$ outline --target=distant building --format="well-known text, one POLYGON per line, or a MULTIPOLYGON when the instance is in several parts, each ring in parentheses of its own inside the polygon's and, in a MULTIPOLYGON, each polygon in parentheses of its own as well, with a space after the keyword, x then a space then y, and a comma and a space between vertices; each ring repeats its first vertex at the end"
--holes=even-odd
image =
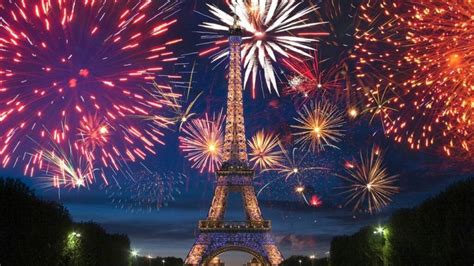
POLYGON ((221 261, 219 257, 215 257, 206 265, 211 266, 225 266, 225 263, 221 261))

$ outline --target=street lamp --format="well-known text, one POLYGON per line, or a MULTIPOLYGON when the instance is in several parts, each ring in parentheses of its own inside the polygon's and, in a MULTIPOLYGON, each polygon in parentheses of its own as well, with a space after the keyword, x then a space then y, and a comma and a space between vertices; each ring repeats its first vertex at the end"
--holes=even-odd
POLYGON ((302 262, 302 260, 300 258, 299 261, 300 266, 301 266, 302 262))
POLYGON ((162 265, 166 264, 165 263, 165 259, 162 259, 162 265))
POLYGON ((314 255, 310 255, 310 257, 309 257, 311 261, 311 265, 314 266, 314 260, 316 259, 316 255, 312 254, 314 255))
POLYGON ((81 237, 81 234, 76 232, 72 232, 71 235, 73 237, 79 237, 77 238, 81 237))
POLYGON ((136 258, 138 255, 138 251, 133 249, 133 250, 130 251, 130 253, 132 257, 132 263, 130 264, 135 265, 136 259, 136 258))
POLYGON ((379 234, 383 236, 385 228, 381 226, 378 226, 374 232, 374 234, 379 234))

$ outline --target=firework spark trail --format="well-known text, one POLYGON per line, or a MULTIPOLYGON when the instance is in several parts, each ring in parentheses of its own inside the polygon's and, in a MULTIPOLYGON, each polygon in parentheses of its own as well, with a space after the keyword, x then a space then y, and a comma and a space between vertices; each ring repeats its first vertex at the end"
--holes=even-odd
POLYGON ((379 0, 366 3, 360 6, 359 25, 356 35, 357 41, 354 54, 361 77, 374 88, 377 83, 379 87, 390 86, 395 87, 398 96, 390 105, 400 111, 390 115, 390 119, 384 121, 387 134, 393 136, 397 142, 407 142, 412 149, 421 149, 437 144, 436 147, 442 147, 446 155, 453 155, 453 149, 458 154, 470 151, 473 137, 474 89, 474 3, 470 1, 461 1, 455 4, 449 2, 436 0, 408 1, 397 3, 379 0))
POLYGON ((167 206, 169 202, 175 201, 176 197, 180 195, 186 176, 180 173, 168 172, 151 172, 144 170, 131 174, 129 179, 122 183, 106 187, 105 191, 112 203, 118 208, 133 212, 147 211, 149 212, 160 209, 167 206))
POLYGON ((338 143, 344 135, 344 131, 342 128, 345 122, 344 123, 343 113, 339 111, 337 107, 326 101, 319 102, 313 102, 303 106, 302 110, 298 111, 298 116, 294 119, 299 123, 295 125, 291 125, 291 127, 297 130, 292 134, 297 138, 296 143, 306 146, 309 151, 319 151, 323 150, 327 147, 337 148, 336 143, 338 143))
POLYGON ((295 187, 302 186, 306 182, 313 177, 316 172, 321 171, 327 171, 328 169, 324 167, 314 166, 317 164, 309 158, 310 154, 309 151, 304 152, 300 149, 294 148, 290 151, 284 148, 280 142, 280 149, 283 153, 284 160, 279 164, 271 168, 264 169, 262 172, 262 177, 266 174, 275 175, 258 190, 257 195, 258 196, 265 190, 278 181, 283 180, 286 184, 289 180, 295 187))
POLYGON ((238 17, 244 32, 242 54, 245 71, 243 80, 246 86, 251 79, 252 95, 255 99, 257 77, 263 72, 265 84, 269 91, 279 93, 277 87, 277 76, 275 68, 278 55, 287 58, 299 58, 303 57, 312 58, 310 51, 314 50, 313 44, 318 41, 318 37, 329 34, 321 31, 311 31, 310 28, 317 27, 325 22, 311 22, 307 15, 315 11, 318 7, 301 7, 302 2, 277 0, 273 1, 259 0, 233 0, 226 3, 231 11, 223 11, 216 6, 208 4, 210 12, 214 17, 209 18, 215 22, 204 22, 200 26, 213 32, 205 33, 204 39, 209 40, 206 44, 213 46, 200 52, 200 56, 211 56, 213 62, 222 62, 228 55, 226 34, 229 28, 234 22, 234 18, 229 12, 235 13, 238 17))
MULTIPOLYGON (((96 178, 100 176, 103 180, 105 184, 109 184, 103 172, 99 169, 94 168, 93 163, 90 158, 83 156, 78 145, 69 145, 65 151, 61 146, 52 143, 50 147, 39 148, 32 160, 38 160, 38 170, 42 173, 39 179, 43 179, 45 181, 42 187, 52 187, 57 189, 64 188, 74 189, 82 187, 87 187, 95 182, 96 178)), ((35 174, 33 173, 24 173, 25 175, 29 174, 33 176, 35 174)))
POLYGON ((380 119, 384 132, 386 132, 385 125, 385 121, 390 120, 390 115, 398 110, 393 107, 391 107, 396 98, 397 97, 390 95, 393 94, 393 89, 388 86, 382 90, 378 88, 378 85, 376 85, 376 88, 371 90, 368 94, 369 94, 368 98, 367 103, 362 113, 370 113, 371 117, 369 122, 372 123, 374 119, 378 116, 380 119))
POLYGON ((280 148, 278 135, 271 133, 266 133, 263 129, 254 135, 248 142, 250 150, 249 154, 250 158, 249 160, 252 165, 253 163, 253 168, 261 170, 273 168, 280 165, 283 159, 283 153, 280 148))
POLYGON ((307 188, 303 185, 297 185, 295 188, 295 193, 296 193, 301 196, 304 201, 308 206, 315 207, 315 208, 320 207, 323 203, 321 199, 316 195, 311 195, 311 197, 308 197, 305 195, 310 193, 307 193, 307 188))
POLYGON ((164 124, 168 125, 169 123, 173 124, 177 124, 180 132, 184 124, 189 121, 193 117, 198 115, 192 111, 195 105, 200 97, 203 93, 202 90, 195 98, 189 99, 189 92, 191 88, 190 84, 188 88, 188 92, 186 97, 182 97, 180 93, 175 92, 172 87, 168 86, 162 86, 155 83, 149 91, 149 96, 154 99, 158 102, 165 102, 169 110, 170 114, 165 116, 152 114, 148 115, 139 115, 138 117, 145 120, 152 121, 159 127, 164 124))
POLYGON ((221 111, 218 115, 214 114, 211 119, 206 112, 205 118, 197 118, 184 125, 182 132, 183 135, 179 137, 180 147, 186 158, 192 163, 192 167, 199 169, 200 172, 214 173, 221 165, 223 158, 224 125, 225 115, 221 111))
POLYGON ((289 82, 288 81, 289 86, 285 91, 286 94, 296 96, 303 99, 302 104, 306 103, 310 99, 314 99, 319 96, 328 97, 334 96, 335 99, 339 98, 343 93, 343 84, 339 74, 340 70, 338 65, 332 66, 327 69, 322 69, 321 63, 318 57, 317 53, 315 53, 314 59, 301 61, 301 60, 284 59, 282 60, 286 67, 294 73, 288 78, 289 82))
POLYGON ((33 146, 26 136, 47 148, 52 141, 66 150, 68 145, 84 144, 82 156, 89 158, 96 164, 116 170, 124 163, 145 158, 146 154, 155 154, 155 144, 162 144, 163 129, 172 123, 161 114, 170 102, 148 99, 142 86, 153 81, 161 86, 169 86, 180 79, 179 75, 166 74, 179 58, 172 49, 183 39, 168 37, 168 32, 178 22, 173 17, 179 9, 180 0, 158 4, 152 1, 82 1, 64 0, 54 1, 34 0, 21 2, 9 1, 4 3, 4 9, 0 9, 0 101, 0 162, 3 167, 19 165, 22 161, 33 162, 25 164, 25 172, 29 173, 42 162, 31 158, 40 156, 32 150, 33 146), (153 114, 161 119, 159 124, 130 119, 134 116, 153 114), (99 117, 102 127, 96 128, 90 117, 99 117))
POLYGON ((347 199, 346 206, 354 202, 355 203, 353 209, 354 211, 362 209, 371 213, 380 211, 384 207, 388 205, 391 201, 392 196, 400 190, 395 184, 398 176, 389 174, 387 169, 384 165, 384 160, 383 153, 377 148, 373 148, 372 151, 364 156, 361 151, 359 161, 347 162, 345 165, 347 176, 342 175, 340 176, 347 185, 340 188, 345 190, 341 194, 347 195, 347 199))

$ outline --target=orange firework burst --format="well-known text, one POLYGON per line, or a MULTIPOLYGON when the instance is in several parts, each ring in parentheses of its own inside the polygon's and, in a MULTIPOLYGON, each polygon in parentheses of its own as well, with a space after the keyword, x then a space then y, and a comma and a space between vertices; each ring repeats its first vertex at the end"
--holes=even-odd
POLYGON ((389 105, 400 111, 392 113, 384 120, 386 133, 394 137, 397 142, 408 142, 412 149, 419 149, 438 143, 447 155, 452 155, 454 151, 472 151, 474 103, 474 2, 469 0, 454 2, 436 0, 406 1, 401 4, 390 1, 370 1, 361 5, 359 17, 360 23, 356 35, 357 41, 354 56, 357 61, 358 76, 372 89, 376 83, 379 87, 386 86, 394 86, 397 95, 389 105))
POLYGON ((212 119, 206 114, 204 118, 194 119, 189 123, 185 124, 182 130, 183 136, 179 137, 181 150, 185 153, 185 157, 192 163, 192 167, 199 169, 201 173, 205 172, 212 173, 222 164, 223 140, 223 126, 225 117, 221 111, 218 115, 213 115, 212 119))
POLYGON ((253 163, 254 167, 262 170, 270 168, 274 168, 275 166, 280 165, 283 159, 283 153, 280 148, 278 136, 271 133, 266 133, 263 130, 256 133, 248 143, 251 150, 249 154, 251 158, 250 157, 250 162, 253 163))
POLYGON ((393 195, 399 191, 399 188, 394 184, 397 178, 397 175, 390 175, 384 165, 383 160, 383 154, 378 148, 373 148, 370 154, 364 156, 360 152, 360 161, 346 162, 345 166, 348 176, 339 176, 348 184, 341 188, 346 190, 341 194, 347 194, 347 205, 355 201, 354 210, 364 209, 370 213, 378 211, 389 204, 393 195))
POLYGON ((344 124, 344 120, 343 115, 336 106, 326 101, 321 102, 313 102, 304 106, 301 111, 297 111, 299 116, 295 119, 299 124, 290 126, 297 130, 294 134, 297 138, 297 143, 307 145, 309 150, 316 151, 324 150, 327 147, 332 147, 337 148, 336 143, 340 141, 344 134, 342 127, 344 124))

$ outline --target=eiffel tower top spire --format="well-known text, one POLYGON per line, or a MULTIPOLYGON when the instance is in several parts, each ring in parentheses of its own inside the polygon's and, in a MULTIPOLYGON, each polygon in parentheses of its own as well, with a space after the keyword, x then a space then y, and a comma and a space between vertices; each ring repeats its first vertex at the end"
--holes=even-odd
POLYGON ((234 14, 234 24, 229 28, 230 57, 228 83, 228 90, 227 105, 226 122, 224 144, 224 153, 223 158, 225 163, 232 165, 247 165, 247 160, 246 139, 245 132, 243 106, 243 93, 241 65, 241 53, 242 31, 239 21, 238 16, 234 14))
POLYGON ((233 15, 234 20, 233 24, 230 28, 229 30, 229 34, 232 36, 233 35, 242 36, 242 30, 238 16, 235 12, 236 12, 236 7, 234 4, 234 17, 233 15))

